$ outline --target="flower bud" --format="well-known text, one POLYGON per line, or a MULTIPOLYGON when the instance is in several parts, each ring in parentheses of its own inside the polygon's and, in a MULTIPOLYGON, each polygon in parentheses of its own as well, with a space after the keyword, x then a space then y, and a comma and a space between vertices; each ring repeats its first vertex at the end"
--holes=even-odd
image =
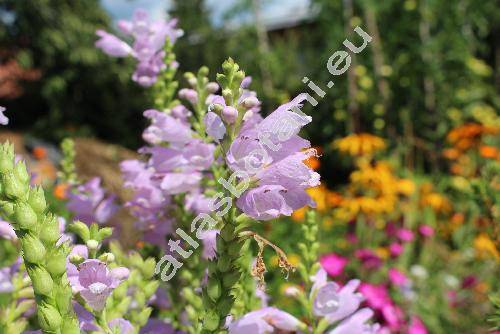
POLYGON ((14 205, 14 219, 19 228, 24 229, 33 230, 37 223, 37 216, 31 207, 31 206, 24 202, 20 202, 14 205))
POLYGON ((196 104, 198 100, 198 94, 195 90, 191 89, 184 89, 186 88, 179 90, 179 97, 188 101, 193 104, 196 104))
POLYGON ((202 66, 199 70, 198 72, 200 76, 205 77, 209 74, 209 70, 207 66, 202 66))
POLYGON ((61 333, 68 334, 78 334, 82 333, 80 331, 79 324, 77 319, 72 317, 66 317, 63 321, 63 323, 61 329, 61 333))
POLYGON ((112 253, 106 252, 108 253, 104 253, 98 258, 103 262, 110 263, 115 261, 115 257, 112 253))
POLYGON ((42 223, 42 226, 39 237, 43 243, 51 245, 59 240, 61 236, 59 227, 59 223, 54 215, 50 214, 51 215, 47 215, 42 223))
POLYGON ((216 331, 219 327, 220 319, 218 315, 215 311, 211 310, 210 310, 204 315, 203 320, 203 327, 208 330, 211 331, 216 331))
POLYGON ((19 161, 14 167, 14 173, 19 180, 23 183, 29 183, 30 179, 30 177, 27 171, 26 165, 24 161, 19 161))
POLYGON ((44 303, 38 307, 38 321, 41 327, 44 331, 51 332, 58 332, 60 327, 62 323, 62 319, 61 316, 55 307, 46 303, 44 303))
POLYGON ((46 250, 40 240, 30 233, 26 233, 25 235, 21 236, 20 240, 24 254, 24 257, 27 262, 36 264, 42 262, 46 254, 46 250))
POLYGON ((86 242, 86 245, 90 251, 95 250, 97 250, 99 246, 99 242, 95 240, 91 239, 86 242))
POLYGON ((33 287, 35 294, 50 295, 53 289, 53 281, 49 273, 45 268, 38 266, 28 266, 27 271, 31 279, 33 287))
POLYGON ((85 259, 81 255, 77 254, 73 254, 69 256, 69 262, 77 266, 78 265, 82 263, 85 259))
POLYGON ((0 201, 0 207, 7 216, 10 216, 14 214, 14 205, 12 202, 6 201, 0 201))
POLYGON ((53 291, 55 292, 55 298, 56 304, 58 308, 61 312, 62 314, 66 314, 71 311, 71 308, 72 290, 69 284, 67 284, 58 287, 57 291, 53 291))
POLYGON ((54 277, 59 277, 63 275, 66 271, 66 257, 63 251, 59 250, 54 253, 56 254, 51 254, 48 258, 46 263, 46 267, 50 274, 54 277))
POLYGON ((8 173, 3 175, 2 174, 2 179, 3 191, 6 197, 10 199, 20 199, 25 197, 26 190, 24 184, 18 180, 12 171, 8 173))
POLYGON ((144 261, 144 265, 141 267, 141 271, 144 277, 148 279, 152 277, 153 277, 155 268, 156 266, 156 262, 154 258, 148 258, 148 259, 144 261))
POLYGON ((232 59, 229 59, 225 61, 224 62, 222 65, 223 71, 226 73, 228 73, 232 71, 233 70, 234 62, 232 59))
POLYGON ((192 88, 196 87, 197 83, 197 80, 194 76, 192 77, 187 78, 188 84, 192 87, 194 87, 192 88))
POLYGON ((213 112, 220 115, 220 114, 224 108, 225 107, 221 104, 216 103, 209 105, 209 111, 213 112))
POLYGON ((224 98, 227 104, 227 101, 232 99, 233 95, 233 94, 231 90, 226 88, 222 91, 222 95, 224 98))
POLYGON ((246 109, 250 109, 255 107, 259 105, 260 103, 260 102, 255 96, 251 96, 244 99, 241 104, 246 109))
POLYGON ((222 291, 220 283, 218 280, 210 280, 208 281, 207 292, 209 296, 213 301, 217 301, 221 295, 222 291))
POLYGON ((46 203, 43 189, 40 187, 35 187, 37 188, 32 188, 29 193, 28 202, 32 208, 36 213, 43 213, 46 208, 46 203))
POLYGON ((14 150, 13 145, 8 142, 7 142, 0 146, 0 173, 6 173, 12 170, 14 166, 14 150))
POLYGON ((139 324, 146 324, 151 315, 152 309, 151 307, 146 307, 138 314, 138 318, 137 319, 139 324))
POLYGON ((98 241, 100 241, 104 240, 108 238, 112 235, 113 231, 113 229, 109 227, 105 227, 101 229, 100 229, 98 233, 97 232, 98 241))
POLYGON ((210 93, 214 93, 218 91, 219 89, 219 85, 215 82, 209 82, 206 87, 208 92, 210 93))
POLYGON ((144 294, 145 294, 148 298, 152 296, 157 290, 159 286, 159 281, 154 280, 149 282, 143 287, 144 294))
POLYGON ((244 72, 240 70, 241 71, 237 71, 234 76, 234 80, 238 82, 239 85, 243 80, 245 78, 245 74, 244 72))
POLYGON ((222 117, 224 121, 225 121, 229 124, 234 124, 238 116, 238 110, 235 108, 231 106, 226 106, 222 111, 222 117))
POLYGON ((86 242, 90 239, 90 231, 88 226, 82 222, 78 221, 77 221, 70 225, 69 226, 69 230, 74 233, 76 234, 86 242))

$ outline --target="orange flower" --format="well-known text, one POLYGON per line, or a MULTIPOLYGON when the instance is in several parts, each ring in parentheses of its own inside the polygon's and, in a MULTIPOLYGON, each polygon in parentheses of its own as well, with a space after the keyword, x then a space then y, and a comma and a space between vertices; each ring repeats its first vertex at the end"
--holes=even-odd
POLYGON ((304 164, 308 166, 309 167, 314 170, 318 170, 320 167, 320 161, 318 157, 314 156, 310 156, 308 159, 304 160, 304 164))
POLYGON ((301 207, 303 208, 298 209, 293 212, 291 216, 292 220, 296 222, 300 222, 304 221, 305 217, 305 215, 307 208, 305 207, 301 207))
POLYGON ((37 146, 33 148, 32 153, 35 158, 39 160, 44 159, 47 157, 47 151, 44 147, 38 146, 37 146))
POLYGON ((443 156, 448 159, 451 160, 456 160, 460 155, 461 154, 460 151, 454 148, 450 148, 443 150, 443 156))
POLYGON ((494 159, 498 159, 499 157, 499 153, 497 148, 493 146, 490 146, 484 145, 480 147, 479 150, 480 155, 484 158, 494 159))
POLYGON ((57 199, 63 200, 67 198, 67 193, 68 185, 63 183, 60 183, 55 186, 53 191, 54 195, 57 199))

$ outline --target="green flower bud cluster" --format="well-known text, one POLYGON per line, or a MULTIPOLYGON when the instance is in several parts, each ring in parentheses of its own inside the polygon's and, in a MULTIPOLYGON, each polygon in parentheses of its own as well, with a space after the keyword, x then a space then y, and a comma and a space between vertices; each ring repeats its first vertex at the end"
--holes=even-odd
POLYGON ((167 64, 167 68, 161 72, 152 88, 152 97, 154 105, 157 110, 164 111, 180 103, 173 98, 178 88, 178 82, 174 80, 177 70, 176 66, 169 66, 176 61, 175 53, 173 51, 173 46, 167 38, 164 47, 165 54, 164 63, 167 64))
MULTIPOLYGON (((68 230, 81 238, 87 247, 89 251, 89 258, 93 259, 97 258, 97 252, 102 244, 103 241, 108 238, 112 235, 113 229, 109 227, 105 227, 101 228, 96 224, 91 224, 90 227, 80 221, 76 221, 68 226, 68 230)), ((75 261, 78 262, 76 258, 75 261)))
POLYGON ((217 258, 213 261, 209 262, 208 269, 208 281, 207 285, 203 290, 203 304, 206 311, 203 317, 203 333, 220 333, 223 329, 225 324, 225 320, 234 305, 235 299, 233 290, 241 275, 238 264, 240 253, 244 243, 238 236, 236 232, 236 226, 234 222, 233 215, 224 224, 216 240, 217 248, 217 258))
POLYGON ((71 185, 77 184, 78 182, 75 164, 75 159, 76 155, 75 146, 74 140, 70 138, 65 138, 60 145, 63 156, 61 160, 60 165, 61 169, 58 176, 61 181, 71 185))
POLYGON ((33 288, 29 285, 30 281, 23 278, 23 273, 19 272, 12 278, 13 290, 9 293, 10 303, 1 308, 0 309, 0 333, 19 334, 24 333, 28 323, 27 319, 22 315, 36 304, 33 298, 33 288), (21 298, 26 299, 20 302, 18 302, 21 298))
MULTIPOLYGON (((205 311, 202 319, 203 333, 225 333, 224 329, 226 317, 230 314, 235 302, 235 288, 241 277, 240 265, 239 261, 244 243, 238 236, 239 225, 236 218, 240 213, 236 208, 232 208, 227 216, 223 218, 223 226, 216 239, 216 245, 217 257, 208 264, 208 282, 202 295, 205 311)), ((231 106, 239 110, 238 116, 235 122, 229 129, 229 136, 226 136, 222 145, 226 151, 242 123, 244 110, 237 104, 242 93, 241 84, 245 76, 245 74, 231 57, 222 64, 223 74, 218 73, 216 79, 222 89, 222 95, 225 100, 226 106, 231 106)), ((228 167, 222 166, 228 171, 228 167)))
POLYGON ((242 82, 245 77, 245 72, 241 70, 239 66, 232 58, 228 58, 222 65, 223 73, 217 73, 216 79, 222 88, 222 95, 227 106, 231 106, 237 109, 238 113, 238 117, 228 132, 229 136, 225 140, 226 142, 223 146, 227 147, 231 143, 238 132, 242 124, 242 121, 246 111, 245 107, 239 104, 239 99, 243 92, 241 85, 242 82))
POLYGON ((251 311, 257 309, 261 306, 261 301, 257 296, 255 292, 257 288, 257 282, 252 273, 252 263, 254 259, 250 247, 251 244, 250 240, 246 240, 241 251, 241 256, 238 261, 243 275, 235 287, 235 292, 236 300, 231 314, 237 319, 251 311))
POLYGON ((320 267, 319 263, 317 263, 320 245, 317 239, 318 233, 318 225, 316 217, 316 212, 313 210, 307 210, 305 223, 302 225, 303 235, 303 239, 304 241, 298 244, 299 249, 302 256, 302 260, 297 267, 299 273, 302 279, 306 284, 306 292, 312 284, 311 278, 316 274, 320 267))
POLYGON ((112 241, 110 244, 110 252, 115 256, 116 265, 127 267, 130 271, 129 277, 119 285, 108 299, 106 306, 106 312, 109 319, 122 318, 129 320, 134 327, 137 333, 147 322, 152 312, 152 308, 148 306, 148 302, 156 292, 159 286, 159 281, 153 279, 156 262, 152 257, 145 260, 136 252, 131 252, 125 255, 118 242, 112 241), (130 306, 133 301, 133 307, 130 306))
POLYGON ((20 241, 25 266, 32 283, 36 301, 38 321, 43 333, 64 333, 75 334, 79 333, 79 325, 71 305, 72 293, 66 275, 66 257, 68 253, 67 245, 56 245, 61 236, 57 219, 54 215, 48 212, 43 189, 39 187, 30 187, 30 178, 24 162, 15 163, 13 146, 8 142, 0 146, 0 201, 3 214, 7 220, 11 222, 20 241))
POLYGON ((203 138, 205 137, 205 132, 204 128, 203 119, 207 110, 206 103, 207 98, 210 93, 209 89, 209 85, 212 85, 214 83, 210 83, 208 78, 209 70, 205 65, 198 70, 198 72, 196 75, 190 72, 186 72, 184 76, 188 83, 191 88, 196 91, 197 95, 196 103, 192 105, 196 117, 196 121, 192 124, 195 129, 199 135, 203 138))

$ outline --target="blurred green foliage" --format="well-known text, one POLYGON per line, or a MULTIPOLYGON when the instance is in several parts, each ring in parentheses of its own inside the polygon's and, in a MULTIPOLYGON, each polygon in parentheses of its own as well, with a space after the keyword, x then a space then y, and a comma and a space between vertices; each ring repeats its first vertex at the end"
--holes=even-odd
MULTIPOLYGON (((469 120, 484 121, 498 110, 498 62, 500 9, 493 1, 455 0, 311 0, 311 16, 304 21, 285 28, 276 27, 266 32, 264 21, 251 19, 264 11, 265 0, 236 0, 221 22, 215 22, 205 0, 174 0, 170 9, 170 15, 178 18, 185 35, 174 47, 182 71, 194 71, 203 65, 216 69, 228 55, 237 60, 254 79, 253 87, 264 102, 264 114, 272 111, 276 106, 303 91, 312 93, 301 80, 305 75, 328 93, 313 110, 309 106, 306 111, 314 116, 315 122, 306 130, 313 143, 323 147, 328 153, 330 141, 355 129, 374 133, 390 139, 408 167, 438 170, 442 164, 436 152, 443 146, 445 135, 450 128, 469 120), (358 25, 375 38, 354 60, 349 72, 334 78, 335 86, 329 90, 325 85, 332 77, 325 66, 333 52, 346 48, 341 44, 347 37, 356 45, 361 41, 352 30, 358 25)), ((45 137, 59 139, 70 131, 93 135, 128 146, 136 146, 141 132, 141 111, 151 105, 140 88, 129 81, 133 66, 131 60, 109 58, 94 47, 96 28, 112 30, 110 19, 97 0, 46 0, 28 1, 0 0, 0 48, 14 50, 18 62, 27 67, 41 69, 42 79, 25 85, 25 95, 12 101, 2 101, 13 113, 14 127, 32 130, 45 137)), ((321 167, 330 170, 338 156, 331 154, 321 167)), ((345 175, 337 165, 338 175, 345 175)))
POLYGON ((9 51, 8 55, 14 57, 21 66, 41 70, 41 79, 25 84, 24 95, 14 100, 1 100, 1 104, 8 107, 12 127, 31 131, 40 136, 54 140, 59 140, 68 134, 95 135, 104 139, 130 146, 137 146, 140 141, 140 133, 142 129, 142 112, 147 104, 140 88, 129 81, 133 65, 126 60, 111 59, 94 47, 96 29, 110 29, 111 20, 100 4, 99 0, 38 0, 34 1, 0 0, 0 49, 9 51))

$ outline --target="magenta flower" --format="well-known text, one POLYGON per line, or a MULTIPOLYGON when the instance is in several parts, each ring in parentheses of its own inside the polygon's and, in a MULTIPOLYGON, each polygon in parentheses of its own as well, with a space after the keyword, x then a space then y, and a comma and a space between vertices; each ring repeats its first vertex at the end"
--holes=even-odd
POLYGON ((338 255, 334 253, 330 253, 321 257, 320 262, 321 265, 326 272, 331 276, 337 276, 341 274, 344 270, 344 269, 348 262, 347 258, 338 255))
POLYGON ((364 248, 365 249, 359 249, 355 251, 355 257, 359 259, 362 263, 365 268, 370 269, 375 269, 379 268, 382 264, 382 261, 372 250, 364 248))
POLYGON ((103 309, 107 299, 114 289, 124 280, 128 278, 129 272, 128 268, 121 267, 109 270, 104 262, 92 259, 86 261, 79 265, 78 270, 78 281, 69 281, 75 285, 71 287, 77 292, 79 292, 82 297, 94 310, 99 311, 103 309))
POLYGON ((385 306, 391 304, 392 302, 386 287, 382 285, 374 285, 367 283, 362 283, 359 289, 360 291, 366 299, 367 303, 369 307, 377 310, 381 310, 385 306))
POLYGON ((411 230, 403 228, 400 228, 396 233, 397 236, 401 241, 406 242, 411 242, 414 238, 414 234, 411 230))
POLYGON ((384 319, 389 328, 394 331, 398 331, 403 327, 404 323, 404 317, 401 309, 397 306, 396 306, 392 303, 387 305, 386 305, 382 308, 381 312, 384 319))
POLYGON ((388 276, 390 281, 393 285, 400 286, 404 286, 408 281, 408 279, 406 275, 400 271, 394 268, 390 268, 388 272, 388 276))
POLYGON ((118 209, 118 207, 115 203, 115 196, 113 195, 105 197, 105 192, 101 185, 101 178, 95 177, 84 184, 77 187, 74 192, 70 192, 67 207, 74 215, 74 220, 79 220, 89 225, 95 222, 101 224, 106 223, 115 213, 118 209))
POLYGON ((228 329, 230 334, 262 334, 271 333, 275 330, 282 331, 287 331, 291 332, 299 330, 303 325, 300 321, 293 316, 285 312, 273 307, 266 307, 259 310, 248 313, 236 321, 229 324, 228 329))
POLYGON ((397 257, 402 254, 403 250, 404 252, 404 248, 400 243, 394 242, 389 245, 389 250, 392 257, 397 257))
POLYGON ((422 236, 426 237, 430 237, 434 235, 434 230, 431 226, 424 224, 423 224, 419 226, 419 232, 422 236))
POLYGON ((428 334, 428 332, 424 324, 420 318, 416 316, 412 316, 411 321, 411 323, 408 329, 408 334, 428 334))
POLYGON ((4 107, 0 106, 0 124, 3 125, 7 125, 9 123, 9 119, 4 115, 4 111, 7 109, 4 107))

